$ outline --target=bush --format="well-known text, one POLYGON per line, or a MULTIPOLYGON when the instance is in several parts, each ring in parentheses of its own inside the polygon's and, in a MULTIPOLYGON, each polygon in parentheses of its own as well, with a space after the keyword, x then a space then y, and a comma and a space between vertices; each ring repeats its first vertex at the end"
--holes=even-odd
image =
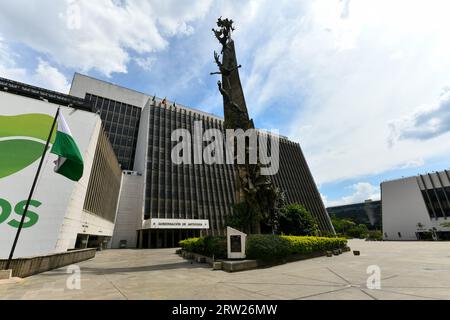
POLYGON ((208 236, 204 238, 204 255, 211 257, 215 256, 214 257, 219 259, 223 259, 227 258, 227 240, 225 236, 222 237, 218 236, 212 237, 214 236, 208 236))
POLYGON ((284 207, 281 213, 279 221, 279 231, 284 234, 298 236, 309 236, 316 235, 319 230, 316 222, 310 212, 305 209, 302 205, 296 204, 292 204, 284 207))
MULTIPOLYGON (((246 254, 249 259, 264 260, 268 261, 285 258, 291 254, 304 254, 316 252, 330 251, 337 249, 343 249, 347 244, 346 238, 332 238, 308 236, 307 237, 299 236, 258 235, 250 235, 247 237, 246 254)), ((181 247, 187 251, 221 259, 227 258, 227 248, 226 237, 215 237, 210 236, 202 238, 192 238, 180 241, 181 247)))
POLYGON ((383 235, 381 231, 368 231, 367 240, 372 241, 382 241, 383 239, 383 235))
POLYGON ((340 234, 346 236, 347 234, 347 230, 351 229, 355 227, 356 227, 356 223, 349 219, 345 219, 337 218, 334 214, 331 218, 332 223, 337 234, 340 234))
POLYGON ((279 236, 275 235, 251 235, 247 237, 246 254, 249 259, 272 260, 282 258, 287 256, 291 253, 289 242, 285 239, 279 236))
POLYGON ((189 252, 203 254, 204 250, 204 238, 188 238, 190 239, 186 239, 179 242, 180 246, 185 250, 189 252))
POLYGON ((337 238, 315 237, 309 237, 287 236, 281 236, 289 242, 289 246, 292 254, 303 253, 309 253, 318 252, 329 251, 337 249, 343 249, 347 244, 347 240, 344 238, 337 238))
POLYGON ((347 230, 347 235, 354 238, 363 239, 367 237, 368 235, 368 230, 367 226, 363 224, 359 224, 359 225, 353 227, 347 230))
POLYGON ((186 251, 195 253, 207 256, 212 257, 223 259, 227 257, 227 248, 226 237, 220 237, 206 236, 208 237, 196 238, 190 238, 179 242, 180 246, 186 251))

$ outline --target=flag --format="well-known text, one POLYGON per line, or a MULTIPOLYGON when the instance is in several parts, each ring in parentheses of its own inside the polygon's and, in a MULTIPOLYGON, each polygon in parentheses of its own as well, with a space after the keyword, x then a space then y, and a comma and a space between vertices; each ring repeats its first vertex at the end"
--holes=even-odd
POLYGON ((61 112, 59 113, 58 124, 55 141, 50 152, 59 156, 56 162, 55 172, 56 172, 74 181, 79 181, 83 174, 84 165, 82 157, 69 128, 61 112))

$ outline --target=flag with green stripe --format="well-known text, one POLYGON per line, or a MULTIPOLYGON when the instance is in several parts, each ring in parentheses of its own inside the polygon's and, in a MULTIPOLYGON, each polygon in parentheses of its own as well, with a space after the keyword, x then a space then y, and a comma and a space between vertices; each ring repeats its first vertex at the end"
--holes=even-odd
POLYGON ((83 174, 84 165, 82 157, 69 128, 61 112, 58 118, 58 126, 55 141, 50 152, 59 156, 56 162, 55 172, 56 172, 74 181, 79 181, 83 174))

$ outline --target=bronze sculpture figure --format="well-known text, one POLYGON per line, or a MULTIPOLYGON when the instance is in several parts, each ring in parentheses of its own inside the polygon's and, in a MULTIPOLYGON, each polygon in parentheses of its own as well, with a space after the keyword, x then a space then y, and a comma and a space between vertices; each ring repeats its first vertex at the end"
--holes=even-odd
MULTIPOLYGON (((235 164, 237 168, 236 183, 237 188, 236 199, 236 204, 246 212, 243 213, 252 216, 252 221, 249 225, 241 227, 248 233, 260 233, 260 222, 265 219, 272 228, 273 232, 276 232, 277 218, 284 199, 284 193, 273 185, 269 177, 261 175, 261 165, 259 161, 255 164, 249 164, 249 153, 248 146, 246 146, 246 159, 245 164, 235 164)), ((219 72, 212 72, 211 75, 222 75, 222 81, 218 81, 218 85, 219 91, 223 97, 225 122, 224 123, 225 129, 241 129, 245 131, 249 129, 255 129, 253 121, 249 116, 241 83, 239 75, 239 70, 242 66, 237 64, 234 42, 231 37, 232 32, 236 29, 233 26, 233 20, 227 19, 220 17, 217 22, 218 30, 213 29, 215 36, 222 46, 222 61, 220 61, 220 55, 214 51, 214 59, 219 69, 219 72)))

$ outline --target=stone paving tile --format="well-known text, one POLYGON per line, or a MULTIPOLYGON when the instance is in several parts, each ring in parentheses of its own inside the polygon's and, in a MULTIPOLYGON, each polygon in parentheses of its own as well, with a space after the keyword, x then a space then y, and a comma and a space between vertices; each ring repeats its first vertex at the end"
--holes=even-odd
POLYGON ((373 299, 357 288, 349 287, 349 288, 332 290, 316 295, 306 295, 298 298, 297 300, 373 300, 373 299))
POLYGON ((0 299, 64 299, 85 300, 158 299, 178 299, 182 300, 203 299, 223 300, 282 299, 450 299, 450 242, 367 242, 359 240, 352 240, 348 243, 353 249, 362 251, 360 257, 349 253, 329 258, 323 257, 281 265, 270 268, 233 273, 212 270, 205 265, 189 262, 174 254, 174 249, 148 250, 111 250, 98 253, 95 259, 80 263, 82 275, 81 290, 68 290, 65 285, 69 276, 64 268, 27 278, 15 283, 0 282, 0 299), (366 288, 367 268, 371 265, 378 265, 381 271, 381 290, 370 290, 366 288))

